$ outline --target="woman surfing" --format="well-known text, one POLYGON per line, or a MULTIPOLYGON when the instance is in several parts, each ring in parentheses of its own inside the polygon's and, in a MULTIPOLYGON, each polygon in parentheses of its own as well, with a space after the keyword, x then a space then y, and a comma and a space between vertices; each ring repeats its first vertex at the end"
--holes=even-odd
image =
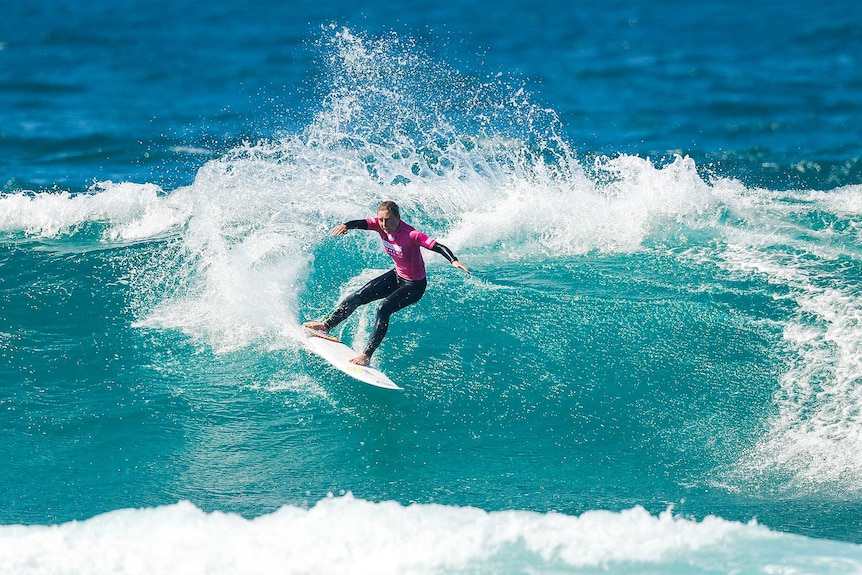
POLYGON ((381 238, 384 250, 393 260, 395 265, 393 269, 370 281, 360 289, 344 298, 330 315, 322 321, 314 321, 303 324, 306 328, 326 334, 352 314, 359 306, 378 300, 383 300, 379 305, 373 330, 364 351, 349 362, 359 365, 368 365, 371 357, 386 335, 391 314, 419 301, 428 285, 425 266, 420 247, 441 254, 454 266, 469 274, 469 269, 445 246, 401 220, 399 207, 393 201, 384 201, 378 206, 376 218, 352 220, 335 226, 329 234, 334 236, 346 235, 350 230, 358 229, 377 232, 381 238))

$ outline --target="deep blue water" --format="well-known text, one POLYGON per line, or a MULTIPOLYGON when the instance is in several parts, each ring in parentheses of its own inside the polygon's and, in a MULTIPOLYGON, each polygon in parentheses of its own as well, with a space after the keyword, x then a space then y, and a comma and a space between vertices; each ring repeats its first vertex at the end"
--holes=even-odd
MULTIPOLYGON (((616 572, 649 573, 754 572, 855 573, 862 571, 862 298, 862 105, 862 8, 851 2, 575 3, 403 3, 124 2, 0 4, 0 430, 5 465, 0 474, 0 572, 323 572, 426 573, 616 572), (399 202, 406 220, 450 246, 475 273, 465 276, 428 251, 429 290, 420 302, 398 313, 374 362, 406 389, 388 393, 351 381, 304 350, 299 323, 325 315, 339 298, 388 266, 373 234, 326 235, 338 222, 370 215, 383 198, 399 202)), ((342 339, 361 347, 369 331, 374 309, 362 308, 341 330, 342 339)))

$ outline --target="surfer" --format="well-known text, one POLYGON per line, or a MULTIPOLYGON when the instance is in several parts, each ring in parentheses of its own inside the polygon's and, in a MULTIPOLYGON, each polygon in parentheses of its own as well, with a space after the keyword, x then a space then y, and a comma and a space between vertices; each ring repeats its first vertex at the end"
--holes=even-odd
POLYGON ((371 357, 385 336, 388 329, 390 315, 418 301, 424 293, 427 283, 425 266, 420 247, 439 253, 454 266, 469 274, 469 269, 445 246, 401 220, 399 207, 393 201, 384 201, 378 206, 377 217, 349 221, 335 226, 329 234, 333 236, 346 235, 349 230, 359 229, 377 232, 380 236, 385 250, 395 263, 395 268, 370 281, 364 286, 342 300, 326 320, 304 323, 307 328, 328 332, 350 316, 359 306, 378 300, 383 300, 378 308, 375 325, 363 353, 350 360, 353 364, 368 365, 371 357))

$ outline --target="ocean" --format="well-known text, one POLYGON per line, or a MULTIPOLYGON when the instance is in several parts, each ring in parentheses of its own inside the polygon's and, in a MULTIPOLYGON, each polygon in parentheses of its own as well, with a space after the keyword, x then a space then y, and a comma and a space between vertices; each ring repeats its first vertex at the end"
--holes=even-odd
MULTIPOLYGON (((511 573, 862 573, 862 7, 856 2, 559 2, 246 2, 0 0, 0 483, 0 574, 251 573, 500 574, 511 573), (375 233, 328 234, 339 222, 372 216, 383 199, 398 202, 404 220, 450 247, 474 273, 467 275, 425 251, 430 286, 421 301, 397 313, 373 361, 405 390, 381 390, 352 380, 305 350, 301 322, 324 317, 342 297, 391 266, 375 233)), ((362 307, 335 332, 361 350, 373 325, 375 305, 362 307)))

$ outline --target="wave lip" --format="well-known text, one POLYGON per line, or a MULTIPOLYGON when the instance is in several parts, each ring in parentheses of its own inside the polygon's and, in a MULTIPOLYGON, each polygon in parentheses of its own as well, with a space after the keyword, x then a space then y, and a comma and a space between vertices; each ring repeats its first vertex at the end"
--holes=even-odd
POLYGON ((655 517, 639 506, 622 512, 591 511, 577 517, 551 512, 546 514, 524 511, 490 511, 433 504, 401 505, 393 501, 375 503, 347 496, 325 498, 309 509, 286 506, 269 515, 250 519, 222 512, 207 513, 187 502, 156 508, 117 510, 83 521, 51 526, 0 526, 0 571, 12 573, 214 573, 574 573, 610 569, 617 573, 701 573, 742 569, 747 572, 813 572, 848 573, 862 570, 862 547, 777 533, 755 523, 742 524, 710 516, 699 522, 674 516, 669 510, 655 517))

